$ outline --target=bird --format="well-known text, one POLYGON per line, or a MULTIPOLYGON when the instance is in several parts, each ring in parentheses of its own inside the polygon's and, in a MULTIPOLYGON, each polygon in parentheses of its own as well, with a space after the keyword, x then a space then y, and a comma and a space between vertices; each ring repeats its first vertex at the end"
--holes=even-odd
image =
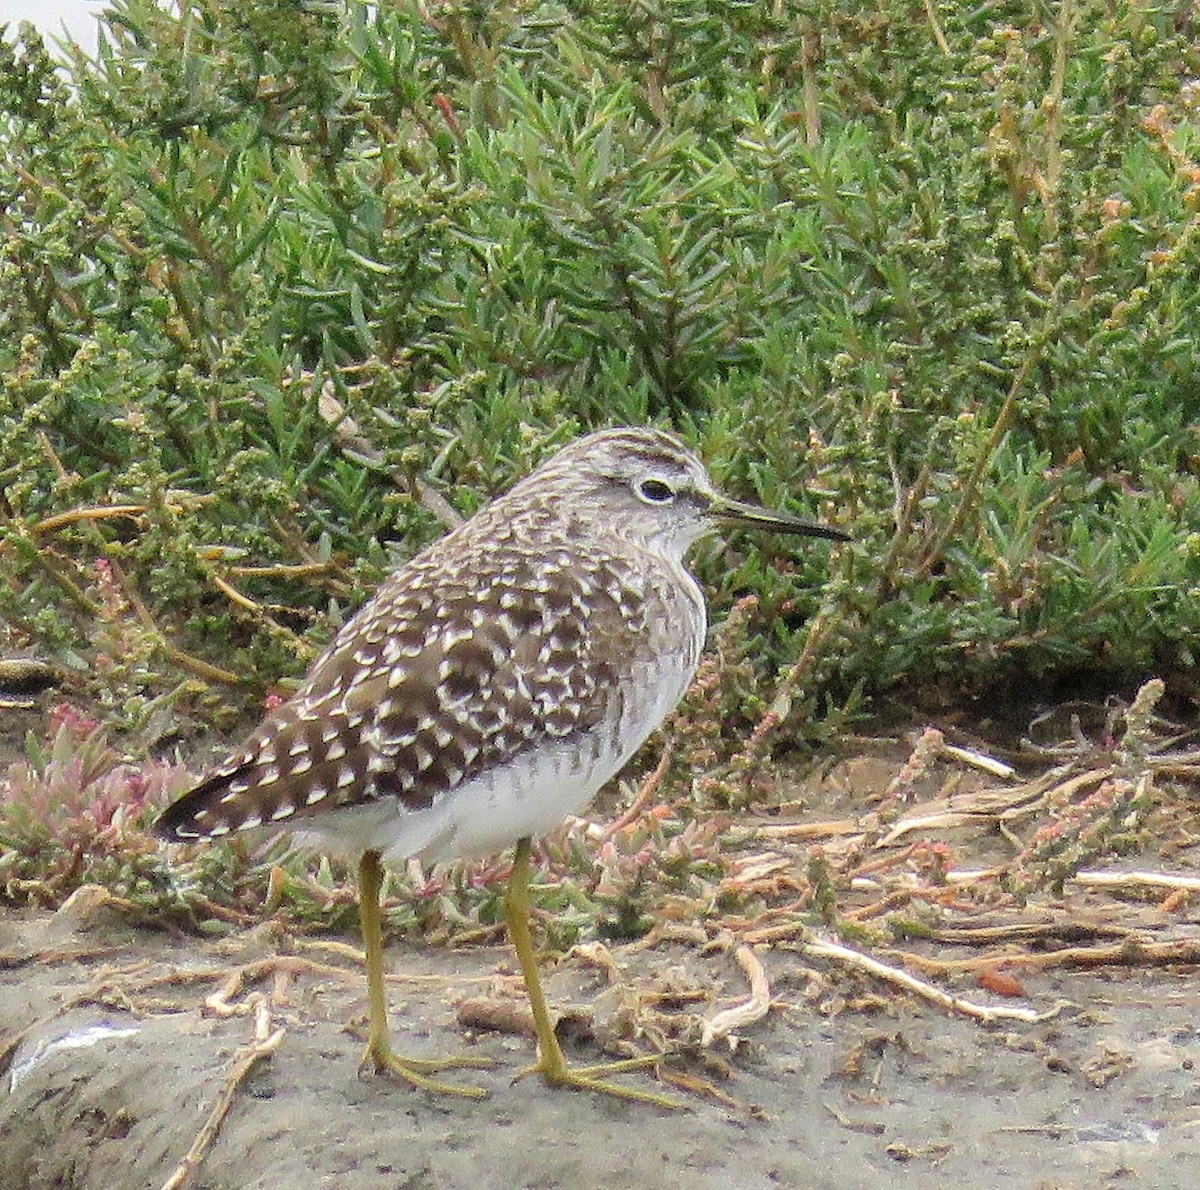
POLYGON ((537 1058, 528 1069, 553 1087, 568 1087, 671 1107, 676 1101, 611 1079, 652 1060, 636 1058, 600 1066, 571 1067, 562 1052, 539 979, 530 929, 529 871, 532 841, 585 809, 599 789, 619 772, 686 693, 707 635, 705 600, 684 559, 691 545, 724 524, 839 541, 850 540, 842 531, 732 499, 718 491, 699 457, 670 431, 636 426, 594 431, 565 446, 499 497, 395 570, 331 641, 291 699, 274 709, 242 745, 158 817, 154 833, 172 842, 206 840, 254 829, 291 833, 294 842, 355 864, 368 989, 368 1034, 362 1064, 427 1091, 479 1098, 485 1089, 435 1077, 454 1067, 488 1065, 464 1056, 435 1059, 401 1058, 390 1046, 379 900, 384 868, 414 858, 429 863, 494 854, 516 845, 504 898, 508 935, 518 959, 536 1030, 537 1058))

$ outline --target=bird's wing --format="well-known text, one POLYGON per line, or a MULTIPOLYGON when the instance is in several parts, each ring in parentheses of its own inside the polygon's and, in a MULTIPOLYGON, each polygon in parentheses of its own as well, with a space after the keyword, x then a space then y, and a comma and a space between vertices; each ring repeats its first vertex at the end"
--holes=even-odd
POLYGON ((617 677, 641 627, 623 576, 598 576, 593 564, 544 569, 484 588, 478 582, 445 584, 434 589, 392 581, 341 631, 293 699, 273 712, 243 747, 164 813, 154 829, 169 839, 203 838, 261 825, 303 819, 328 809, 392 796, 410 810, 428 806, 480 772, 499 767, 528 749, 587 730, 603 719, 620 693, 617 677))

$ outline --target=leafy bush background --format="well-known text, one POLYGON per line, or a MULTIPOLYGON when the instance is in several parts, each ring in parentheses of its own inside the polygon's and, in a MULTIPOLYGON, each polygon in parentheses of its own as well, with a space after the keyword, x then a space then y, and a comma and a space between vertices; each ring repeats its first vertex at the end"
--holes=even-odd
POLYGON ((796 551, 786 542, 710 544, 698 564, 719 602, 757 592, 746 648, 759 676, 791 667, 778 689, 766 679, 752 697, 810 732, 881 692, 938 681, 969 694, 1019 676, 1098 670, 1115 679, 1190 668, 1200 615, 1200 248, 1200 92, 1196 16, 1190 5, 711 2, 440 4, 195 0, 176 18, 145 0, 119 0, 97 59, 58 69, 32 31, 8 29, 0 54, 0 601, 8 648, 34 648, 67 667, 74 689, 108 705, 109 720, 161 737, 179 709, 199 708, 218 726, 304 667, 331 628, 391 565, 443 530, 423 490, 440 491, 465 515, 564 440, 591 426, 652 420, 679 428, 737 493, 830 519, 855 533, 853 547, 796 551))

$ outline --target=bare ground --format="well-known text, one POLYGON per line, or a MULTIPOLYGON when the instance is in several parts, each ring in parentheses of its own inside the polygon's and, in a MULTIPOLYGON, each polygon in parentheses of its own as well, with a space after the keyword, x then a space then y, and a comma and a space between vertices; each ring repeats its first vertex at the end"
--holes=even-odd
MULTIPOLYGON (((453 1074, 488 1089, 483 1102, 431 1097, 356 1070, 361 1045, 345 1029, 366 1010, 362 971, 346 948, 264 927, 217 943, 138 927, 101 891, 85 891, 56 914, 10 910, 0 924, 0 1190, 131 1190, 184 1184, 208 1190, 297 1187, 637 1188, 688 1187, 838 1190, 899 1186, 975 1188, 1100 1187, 1177 1190, 1195 1185, 1200 1167, 1200 998, 1196 972, 1197 913, 1185 892, 1165 909, 1136 896, 1069 884, 1065 895, 1020 907, 1003 918, 1008 960, 943 969, 930 983, 975 1005, 1024 1006, 1043 1019, 984 1021, 820 953, 806 924, 732 937, 660 930, 647 943, 574 954, 546 970, 547 993, 564 1014, 569 1056, 595 1062, 631 1035, 647 1050, 666 1020, 678 1054, 663 1065, 660 1087, 686 1104, 675 1112, 513 1080, 532 1055, 509 951, 500 944, 449 950, 408 943, 389 946, 390 992, 397 1049, 411 1056, 466 1052, 492 1061, 491 1069, 453 1074), (732 1031, 741 1043, 700 1048, 695 1036, 720 1009, 755 1001, 736 956, 750 948, 769 983, 770 1010, 732 1031), (228 1108, 215 1135, 202 1135, 220 1105, 228 1108)), ((859 828, 863 784, 886 785, 902 767, 899 755, 846 761, 804 790, 807 823, 836 850, 839 833, 859 828)), ((912 789, 914 820, 939 809, 949 786, 977 813, 987 780, 970 786, 929 764, 912 789)), ((1196 812, 1171 806, 1171 847, 1137 861, 1196 876, 1196 812)), ((903 953, 861 944, 895 971, 979 954, 942 936, 905 944, 903 953)), ((974 863, 994 863, 998 837, 947 819, 921 829, 975 842, 974 863)), ((945 914, 979 922, 978 906, 946 903, 945 914)), ((865 901, 890 892, 866 875, 865 901)), ((765 836, 776 855, 789 855, 780 836, 765 836)), ((790 859, 802 869, 807 842, 790 859)))

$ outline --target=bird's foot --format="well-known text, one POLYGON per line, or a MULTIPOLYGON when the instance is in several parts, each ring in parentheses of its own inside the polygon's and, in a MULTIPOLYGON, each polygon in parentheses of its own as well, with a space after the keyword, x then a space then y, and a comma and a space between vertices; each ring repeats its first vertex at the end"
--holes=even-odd
POLYGON ((549 1060, 543 1057, 517 1075, 518 1079, 534 1074, 540 1074, 545 1082, 552 1087, 564 1087, 593 1092, 673 1110, 685 1106, 678 1101, 667 1096, 624 1086, 611 1082, 604 1076, 647 1068, 657 1068, 661 1060, 656 1054, 587 1066, 570 1067, 560 1051, 551 1054, 549 1060))
POLYGON ((445 1082, 429 1076, 451 1069, 485 1069, 493 1065, 489 1059, 464 1056, 453 1056, 435 1059, 401 1058, 394 1054, 386 1043, 368 1043, 359 1067, 360 1073, 367 1069, 377 1074, 388 1073, 421 1090, 437 1094, 447 1094, 472 1099, 483 1099, 489 1094, 484 1088, 445 1082))

